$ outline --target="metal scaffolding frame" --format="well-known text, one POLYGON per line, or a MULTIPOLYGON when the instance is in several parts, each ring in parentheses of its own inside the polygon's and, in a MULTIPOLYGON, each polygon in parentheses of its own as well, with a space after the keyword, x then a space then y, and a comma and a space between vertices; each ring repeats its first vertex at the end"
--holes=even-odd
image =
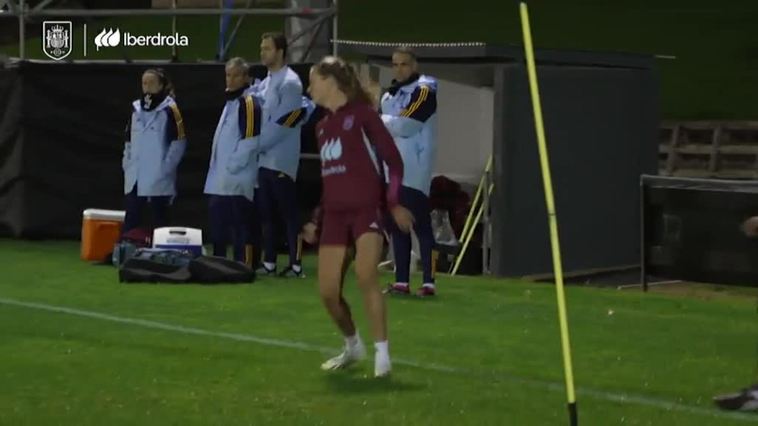
MULTIPOLYGON (((95 17, 144 16, 172 16, 172 30, 177 31, 176 18, 180 16, 240 16, 228 42, 223 47, 223 54, 227 52, 233 41, 243 18, 248 15, 294 17, 309 19, 313 21, 304 29, 290 38, 290 43, 310 33, 311 38, 308 49, 300 60, 305 60, 313 45, 318 34, 326 22, 331 19, 332 23, 332 35, 336 40, 337 30, 337 0, 331 0, 331 7, 325 8, 252 8, 248 7, 236 9, 230 8, 191 8, 181 9, 177 8, 177 0, 173 0, 171 9, 45 9, 53 0, 46 0, 30 10, 25 0, 2 0, 8 6, 9 10, 0 13, 0 18, 17 18, 19 29, 19 59, 26 60, 26 39, 25 24, 28 18, 51 18, 74 17, 88 18, 95 17)), ((337 45, 333 43, 332 48, 333 55, 337 53, 337 45)), ((176 46, 172 52, 173 59, 177 57, 176 46)))

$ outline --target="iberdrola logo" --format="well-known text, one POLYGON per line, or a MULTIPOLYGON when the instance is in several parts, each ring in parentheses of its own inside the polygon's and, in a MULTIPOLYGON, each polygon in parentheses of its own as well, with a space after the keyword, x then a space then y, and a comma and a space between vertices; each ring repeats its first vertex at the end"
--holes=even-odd
POLYGON ((127 47, 134 47, 155 46, 159 47, 170 46, 180 46, 185 47, 189 45, 189 37, 176 33, 172 35, 164 35, 159 32, 152 35, 133 35, 128 32, 121 32, 119 28, 109 28, 103 30, 95 36, 94 43, 98 51, 102 48, 109 47, 116 47, 122 44, 127 47))
POLYGON ((321 147, 320 155, 322 162, 333 161, 341 158, 342 152, 341 140, 338 138, 336 139, 329 140, 321 147))

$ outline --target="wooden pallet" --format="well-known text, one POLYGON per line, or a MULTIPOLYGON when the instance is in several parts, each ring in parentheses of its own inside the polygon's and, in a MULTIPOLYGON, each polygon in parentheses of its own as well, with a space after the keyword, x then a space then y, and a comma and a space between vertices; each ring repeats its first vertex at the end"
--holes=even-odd
POLYGON ((670 121, 662 123, 660 128, 659 165, 659 174, 666 176, 697 177, 732 179, 758 179, 758 121, 670 121))

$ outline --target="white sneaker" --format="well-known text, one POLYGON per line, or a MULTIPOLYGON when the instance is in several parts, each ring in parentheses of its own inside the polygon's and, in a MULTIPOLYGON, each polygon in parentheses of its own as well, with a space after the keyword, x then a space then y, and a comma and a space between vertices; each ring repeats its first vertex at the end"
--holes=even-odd
POLYGON ((391 363, 390 359, 388 355, 380 355, 378 352, 375 357, 375 378, 380 378, 385 377, 390 375, 391 369, 391 363))
POLYGON ((366 356, 366 350, 361 341, 357 344, 353 345, 346 345, 342 353, 326 361, 321 365, 321 369, 326 371, 331 370, 343 369, 365 358, 366 356))

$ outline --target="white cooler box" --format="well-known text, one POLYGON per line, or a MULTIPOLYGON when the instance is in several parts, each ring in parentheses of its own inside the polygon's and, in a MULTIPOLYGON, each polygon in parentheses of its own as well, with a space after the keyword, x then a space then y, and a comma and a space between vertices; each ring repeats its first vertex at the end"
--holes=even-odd
POLYGON ((202 230, 198 229, 183 227, 164 227, 155 229, 153 235, 153 248, 184 250, 192 253, 197 256, 203 255, 202 230))

